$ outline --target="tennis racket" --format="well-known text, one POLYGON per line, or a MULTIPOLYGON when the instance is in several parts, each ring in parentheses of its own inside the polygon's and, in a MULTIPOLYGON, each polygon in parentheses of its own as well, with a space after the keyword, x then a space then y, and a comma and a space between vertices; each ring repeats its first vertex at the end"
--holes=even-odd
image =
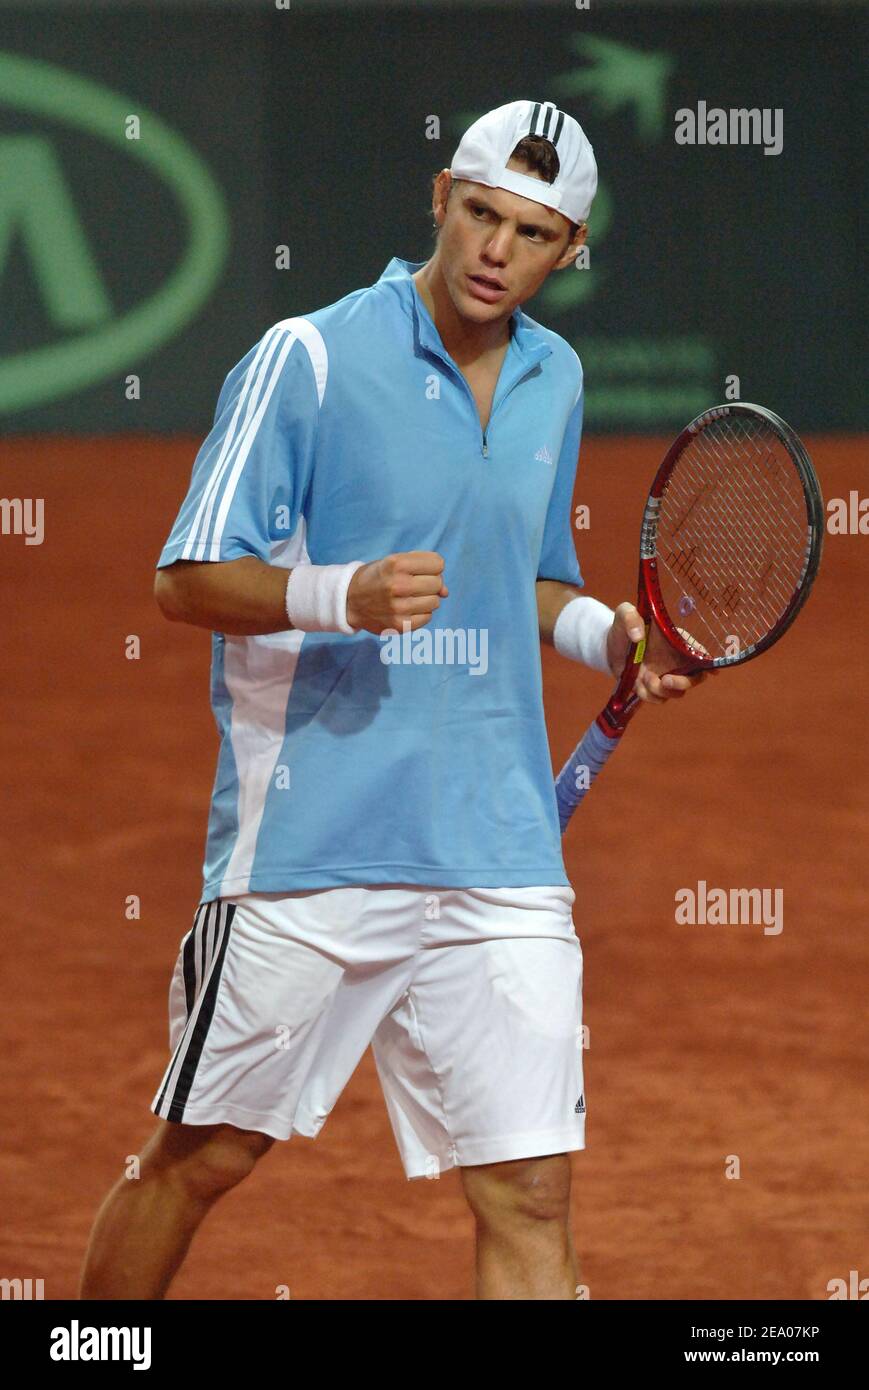
POLYGON ((711 408, 692 421, 676 439, 658 470, 647 499, 641 529, 637 608, 645 626, 645 637, 632 645, 615 691, 558 775, 556 793, 562 834, 575 809, 616 747, 641 701, 634 688, 653 621, 678 655, 674 671, 688 675, 743 664, 764 652, 782 636, 805 603, 819 566, 823 533, 823 499, 809 455, 794 431, 769 409, 748 403, 732 403, 711 408))

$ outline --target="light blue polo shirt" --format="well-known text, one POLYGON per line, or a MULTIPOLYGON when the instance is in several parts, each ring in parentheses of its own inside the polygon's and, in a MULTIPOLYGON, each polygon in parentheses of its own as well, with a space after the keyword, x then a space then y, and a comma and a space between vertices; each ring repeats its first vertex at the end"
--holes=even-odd
POLYGON ((394 552, 429 549, 443 555, 449 595, 425 627, 403 637, 287 632, 253 638, 213 634, 211 700, 221 740, 207 835, 203 898, 359 884, 401 883, 449 887, 567 885, 543 706, 535 580, 545 578, 581 585, 570 515, 583 412, 582 367, 570 344, 517 309, 485 434, 468 383, 447 352, 411 277, 422 264, 393 258, 378 281, 314 312, 275 324, 228 374, 218 400, 214 423, 195 460, 190 487, 158 563, 162 568, 181 558, 215 563, 252 555, 276 566, 372 561, 394 552))

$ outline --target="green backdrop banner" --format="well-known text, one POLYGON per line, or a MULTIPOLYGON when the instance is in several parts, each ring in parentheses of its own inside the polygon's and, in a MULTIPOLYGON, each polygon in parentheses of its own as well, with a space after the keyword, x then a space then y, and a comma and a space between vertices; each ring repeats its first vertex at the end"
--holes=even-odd
POLYGON ((867 428, 863 326, 867 317, 856 226, 866 178, 857 95, 869 25, 860 8, 605 6, 536 8, 235 9, 57 11, 37 24, 32 10, 3 10, 0 28, 0 429, 7 433, 206 432, 224 375, 273 321, 320 307, 377 278, 392 255, 423 261, 431 251, 430 186, 470 119, 516 96, 551 99, 578 116, 595 148, 601 182, 590 220, 589 265, 554 274, 525 309, 573 343, 585 366, 587 430, 668 432, 727 394, 765 402, 802 430, 867 428))

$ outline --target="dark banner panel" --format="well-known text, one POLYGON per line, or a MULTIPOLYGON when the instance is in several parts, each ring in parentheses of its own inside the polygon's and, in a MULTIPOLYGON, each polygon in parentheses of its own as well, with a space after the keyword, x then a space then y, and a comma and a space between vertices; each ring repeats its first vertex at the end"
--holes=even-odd
POLYGON ((589 431, 670 430, 728 393, 769 404, 801 430, 866 429, 862 333, 866 310, 858 260, 857 211, 865 178, 857 100, 858 54, 865 50, 866 12, 850 7, 564 7, 322 9, 259 7, 87 11, 3 10, 0 20, 0 429, 7 433, 206 432, 223 376, 273 321, 320 307, 376 279, 392 255, 423 261, 431 252, 430 186, 470 119, 516 96, 551 99, 577 116, 595 147, 601 182, 590 220, 589 266, 554 274, 525 309, 573 343, 585 366, 589 431))

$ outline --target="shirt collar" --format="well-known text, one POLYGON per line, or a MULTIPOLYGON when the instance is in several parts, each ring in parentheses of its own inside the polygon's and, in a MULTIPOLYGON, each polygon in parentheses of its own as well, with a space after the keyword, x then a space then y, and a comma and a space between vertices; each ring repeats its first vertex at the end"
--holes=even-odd
MULTIPOLYGON (((412 277, 426 262, 411 262, 393 256, 387 265, 378 282, 396 292, 403 307, 413 320, 415 347, 448 356, 438 331, 412 277)), ((528 368, 552 353, 552 349, 545 337, 518 306, 510 316, 511 345, 528 368)))

